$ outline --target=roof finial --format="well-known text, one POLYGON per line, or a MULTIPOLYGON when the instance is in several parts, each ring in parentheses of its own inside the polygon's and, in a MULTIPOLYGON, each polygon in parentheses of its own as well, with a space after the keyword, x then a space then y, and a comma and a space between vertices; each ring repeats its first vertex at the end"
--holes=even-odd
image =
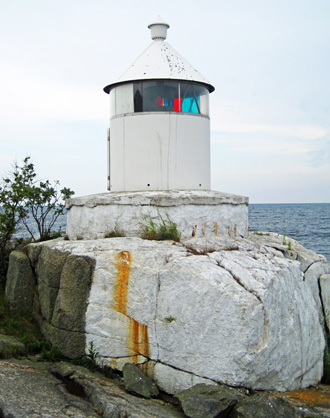
POLYGON ((154 40, 165 40, 167 36, 167 30, 170 26, 158 15, 153 24, 152 22, 148 27, 150 29, 151 33, 151 38, 154 40))

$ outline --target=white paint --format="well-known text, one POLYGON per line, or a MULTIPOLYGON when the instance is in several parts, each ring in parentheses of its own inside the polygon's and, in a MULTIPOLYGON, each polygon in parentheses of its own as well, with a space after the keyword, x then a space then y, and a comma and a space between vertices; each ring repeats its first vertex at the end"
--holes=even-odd
POLYGON ((184 191, 138 192, 118 193, 107 193, 69 199, 66 203, 68 212, 66 233, 71 240, 80 239, 92 239, 103 238, 105 234, 118 228, 124 232, 126 236, 140 236, 144 225, 149 224, 150 219, 157 223, 161 216, 166 220, 168 216, 171 221, 177 224, 177 228, 183 238, 190 238, 194 229, 196 236, 239 236, 246 237, 248 230, 248 198, 240 196, 211 191, 184 191))
POLYGON ((120 116, 110 119, 110 143, 111 151, 110 170, 111 188, 112 192, 147 190, 187 190, 191 189, 210 190, 210 123, 207 117, 189 114, 167 113, 139 113, 120 116))

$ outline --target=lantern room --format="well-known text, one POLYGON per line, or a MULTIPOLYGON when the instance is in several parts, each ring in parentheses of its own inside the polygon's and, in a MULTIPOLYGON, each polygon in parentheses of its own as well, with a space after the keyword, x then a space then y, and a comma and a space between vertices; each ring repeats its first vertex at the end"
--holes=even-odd
POLYGON ((114 192, 128 191, 210 189, 210 140, 209 93, 214 91, 214 87, 176 51, 165 41, 169 25, 160 18, 148 26, 151 32, 152 43, 117 81, 105 87, 104 91, 110 95, 110 127, 108 137, 108 189, 114 192))

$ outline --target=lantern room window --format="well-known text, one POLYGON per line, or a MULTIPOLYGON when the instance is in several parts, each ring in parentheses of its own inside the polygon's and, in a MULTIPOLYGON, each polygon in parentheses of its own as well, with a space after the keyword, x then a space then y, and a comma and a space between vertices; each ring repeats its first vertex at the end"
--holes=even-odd
POLYGON ((161 81, 149 81, 129 83, 120 85, 112 89, 110 93, 110 104, 111 117, 130 113, 153 112, 163 112, 186 113, 209 116, 209 92, 205 87, 196 83, 186 82, 159 80, 161 81))

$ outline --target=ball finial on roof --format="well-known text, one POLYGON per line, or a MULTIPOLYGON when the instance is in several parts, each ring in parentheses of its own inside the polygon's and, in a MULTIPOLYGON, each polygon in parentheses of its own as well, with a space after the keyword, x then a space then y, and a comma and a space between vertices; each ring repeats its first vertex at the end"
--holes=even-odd
POLYGON ((148 27, 150 29, 151 33, 151 38, 154 40, 165 40, 167 36, 167 30, 170 26, 159 16, 157 16, 157 20, 156 18, 153 24, 152 22, 148 27))

